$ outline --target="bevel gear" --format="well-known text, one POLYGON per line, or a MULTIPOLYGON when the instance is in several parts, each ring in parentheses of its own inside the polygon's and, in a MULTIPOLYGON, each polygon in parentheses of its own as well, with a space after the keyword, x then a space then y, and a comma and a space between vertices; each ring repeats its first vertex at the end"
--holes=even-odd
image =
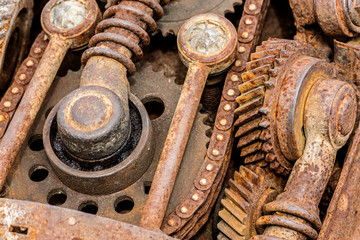
MULTIPOLYGON (((310 56, 318 56, 317 52, 309 44, 297 42, 293 40, 275 39, 269 39, 256 48, 256 52, 252 54, 250 60, 246 66, 246 72, 242 74, 243 83, 239 85, 239 90, 241 94, 237 99, 239 106, 234 112, 239 116, 234 126, 238 127, 235 137, 239 137, 238 148, 241 148, 241 157, 245 157, 245 164, 255 164, 262 167, 268 166, 278 174, 288 175, 292 167, 292 160, 296 160, 299 156, 302 148, 295 144, 291 145, 295 154, 289 154, 281 148, 278 139, 276 128, 277 121, 276 116, 278 109, 276 109, 278 98, 276 94, 280 95, 280 92, 275 92, 275 86, 279 84, 279 79, 285 71, 291 57, 303 54, 310 56)), ((296 143, 301 142, 304 138, 302 131, 295 138, 296 143)))
POLYGON ((277 177, 270 171, 250 164, 248 167, 241 166, 239 172, 235 171, 234 178, 229 181, 230 188, 225 189, 225 197, 220 201, 223 208, 218 214, 221 219, 217 226, 220 231, 217 239, 248 239, 257 234, 255 226, 255 222, 262 214, 262 207, 267 203, 273 201, 283 188, 283 180, 277 177))

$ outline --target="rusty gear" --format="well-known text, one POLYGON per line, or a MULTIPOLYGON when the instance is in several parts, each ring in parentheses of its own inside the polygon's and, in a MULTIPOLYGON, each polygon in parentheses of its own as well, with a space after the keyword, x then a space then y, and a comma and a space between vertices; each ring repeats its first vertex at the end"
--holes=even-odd
POLYGON ((288 58, 296 53, 305 51, 312 55, 316 55, 310 45, 291 40, 273 39, 269 39, 256 48, 256 52, 251 55, 251 61, 247 63, 246 71, 242 76, 243 83, 238 86, 241 94, 237 99, 239 106, 234 112, 239 116, 234 126, 239 127, 234 137, 239 137, 238 146, 241 150, 241 157, 245 157, 245 164, 255 164, 264 168, 267 165, 278 174, 288 175, 292 167, 292 165, 281 153, 278 149, 274 149, 276 143, 272 136, 272 131, 270 122, 272 114, 271 109, 273 99, 272 94, 277 81, 277 76, 281 73, 288 58))
POLYGON ((248 239, 257 234, 255 226, 256 221, 262 214, 262 207, 267 203, 273 201, 276 197, 283 189, 283 180, 275 176, 270 172, 254 165, 250 165, 247 167, 241 166, 239 172, 235 172, 234 178, 229 181, 230 188, 225 189, 225 198, 221 200, 223 208, 219 213, 220 218, 222 219, 217 226, 221 233, 219 234, 218 239, 222 239, 223 235, 230 239, 248 239))

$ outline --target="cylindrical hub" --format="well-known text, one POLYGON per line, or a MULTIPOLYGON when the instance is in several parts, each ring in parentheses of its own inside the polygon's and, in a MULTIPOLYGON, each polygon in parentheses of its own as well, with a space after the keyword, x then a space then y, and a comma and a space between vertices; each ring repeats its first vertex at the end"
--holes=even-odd
POLYGON ((71 154, 79 158, 87 159, 91 160, 101 158, 110 155, 119 149, 127 139, 129 134, 129 112, 124 108, 116 94, 106 88, 98 86, 89 86, 77 89, 64 98, 59 108, 57 115, 57 123, 60 136, 64 144, 71 154))

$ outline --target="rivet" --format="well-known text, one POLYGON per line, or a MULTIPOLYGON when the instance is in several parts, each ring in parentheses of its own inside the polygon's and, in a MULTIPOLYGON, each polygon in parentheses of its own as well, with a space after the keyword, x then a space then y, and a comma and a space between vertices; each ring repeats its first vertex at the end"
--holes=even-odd
POLYGON ((218 134, 216 138, 217 140, 222 141, 224 138, 225 137, 221 134, 218 134))
POLYGON ((204 186, 205 185, 207 184, 207 180, 204 178, 200 180, 200 184, 204 186))
POLYGON ((223 127, 224 126, 227 124, 227 120, 226 119, 222 119, 221 121, 220 119, 220 123, 223 127))
POLYGON ((181 212, 185 214, 186 213, 188 212, 188 208, 184 206, 182 207, 181 208, 181 212))
POLYGON ((228 104, 226 104, 223 109, 226 111, 230 111, 231 110, 231 106, 228 104))
POLYGON ((247 38, 249 37, 249 33, 247 32, 243 32, 241 35, 241 37, 246 39, 247 38))
POLYGON ((249 25, 253 23, 252 20, 248 19, 246 19, 245 22, 246 25, 249 25))
POLYGON ((20 74, 19 79, 21 80, 25 80, 26 78, 26 74, 20 74))
POLYGON ((0 115, 0 122, 4 121, 5 119, 4 115, 0 115))
POLYGON ((43 40, 46 41, 50 38, 49 37, 47 34, 44 34, 44 36, 43 40))
POLYGON ((13 87, 11 91, 13 94, 17 94, 19 92, 19 88, 15 87, 14 88, 13 87))
POLYGON ((208 171, 212 171, 213 169, 213 165, 212 164, 208 164, 206 167, 207 172, 208 171))
POLYGON ((236 68, 237 67, 241 66, 241 61, 240 60, 236 60, 235 63, 236 68))
POLYGON ((27 60, 26 66, 28 67, 32 67, 34 64, 35 63, 31 60, 29 60, 28 62, 27 60))
POLYGON ((175 225, 175 220, 174 219, 170 219, 169 221, 168 219, 168 225, 173 226, 175 225))
POLYGON ((7 108, 11 106, 11 102, 9 101, 5 101, 4 104, 5 108, 6 106, 7 108))
POLYGON ((241 46, 240 47, 239 45, 238 50, 240 53, 244 53, 246 51, 245 47, 241 46))
POLYGON ((197 201, 199 200, 199 195, 195 193, 195 194, 192 195, 192 200, 197 201))
POLYGON ((34 49, 34 53, 38 54, 41 53, 42 49, 41 51, 41 48, 38 47, 34 49))
POLYGON ((231 80, 234 81, 234 82, 239 80, 239 77, 235 74, 231 76, 231 80))
POLYGON ((250 4, 249 6, 249 10, 253 11, 257 9, 256 5, 254 4, 250 4))
POLYGON ((74 217, 70 217, 68 220, 68 224, 71 225, 75 225, 76 223, 76 219, 74 217))
POLYGON ((216 149, 215 148, 212 152, 212 155, 217 156, 219 155, 219 151, 216 149))
POLYGON ((233 89, 229 89, 227 92, 228 95, 230 96, 234 96, 235 92, 233 89))

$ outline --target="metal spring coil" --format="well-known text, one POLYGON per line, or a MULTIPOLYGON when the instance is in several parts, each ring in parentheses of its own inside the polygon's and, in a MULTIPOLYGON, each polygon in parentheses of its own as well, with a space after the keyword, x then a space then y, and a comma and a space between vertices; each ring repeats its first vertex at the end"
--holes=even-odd
MULTIPOLYGON (((256 222, 256 227, 260 233, 268 226, 277 226, 293 230, 300 233, 313 240, 317 239, 318 233, 314 228, 314 227, 319 230, 321 227, 321 222, 310 214, 300 208, 285 206, 278 206, 273 202, 265 205, 263 211, 267 214, 274 212, 276 213, 273 215, 269 215, 260 217, 256 222), (306 224, 304 220, 307 222, 306 224)), ((254 237, 250 240, 273 240, 275 236, 260 235, 254 237)), ((284 239, 280 237, 279 239, 284 239)))
POLYGON ((150 44, 150 38, 148 34, 145 30, 146 28, 150 32, 156 31, 156 23, 154 19, 155 18, 161 18, 163 14, 163 9, 159 3, 155 0, 132 0, 141 3, 152 10, 154 13, 154 18, 143 10, 138 8, 126 5, 123 3, 131 1, 131 0, 122 1, 117 5, 112 6, 105 11, 103 17, 104 20, 97 25, 96 34, 89 40, 89 48, 82 54, 82 63, 84 66, 89 59, 94 56, 103 56, 111 58, 123 64, 127 70, 129 75, 133 75, 136 71, 136 68, 134 62, 141 60, 143 56, 142 48, 139 45, 141 40, 142 47, 150 44), (123 34, 120 34, 109 28, 116 28, 125 29, 133 33, 138 37, 138 41, 129 38, 123 34), (133 57, 132 59, 117 51, 122 45, 132 52, 133 57), (131 17, 136 17, 142 22, 146 24, 145 29, 140 26, 139 22, 135 23, 130 21, 131 17), (106 42, 114 42, 116 47, 112 46, 111 47, 97 46, 99 44, 106 42), (124 16, 129 16, 124 19, 117 18, 116 14, 121 13, 124 16), (110 29, 106 32, 103 32, 108 29, 110 29))

